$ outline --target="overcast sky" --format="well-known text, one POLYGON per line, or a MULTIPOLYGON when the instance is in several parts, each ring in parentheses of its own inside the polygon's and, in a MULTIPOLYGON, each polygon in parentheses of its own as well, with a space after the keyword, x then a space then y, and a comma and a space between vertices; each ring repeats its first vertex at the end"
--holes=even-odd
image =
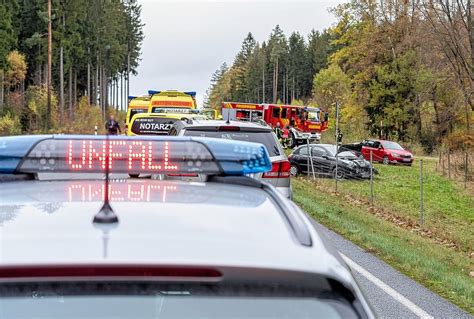
POLYGON ((248 1, 226 0, 215 1, 205 0, 140 0, 142 7, 142 20, 145 25, 144 29, 145 39, 143 44, 141 60, 137 76, 131 79, 130 88, 130 95, 139 95, 146 94, 148 89, 166 90, 171 89, 186 91, 197 91, 198 104, 202 105, 202 98, 209 85, 209 81, 214 71, 224 62, 231 64, 243 41, 248 32, 252 32, 258 42, 266 41, 274 26, 278 23, 288 37, 295 30, 306 36, 312 29, 322 30, 332 25, 335 21, 334 16, 327 11, 344 0, 319 0, 305 1, 279 0, 275 1, 265 0, 248 1))

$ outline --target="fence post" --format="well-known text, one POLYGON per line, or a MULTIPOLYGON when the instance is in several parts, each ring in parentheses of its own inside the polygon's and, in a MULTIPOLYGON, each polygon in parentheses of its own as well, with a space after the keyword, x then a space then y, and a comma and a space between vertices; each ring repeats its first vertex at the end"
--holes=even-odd
POLYGON ((465 155, 465 159, 464 172, 464 187, 466 190, 467 186, 468 170, 468 154, 466 151, 465 155))
POLYGON ((423 161, 424 160, 420 159, 420 225, 423 225, 424 223, 424 218, 423 201, 423 161))
POLYGON ((335 191, 337 194, 338 188, 338 177, 337 179, 338 173, 338 147, 339 141, 338 137, 339 129, 339 102, 336 101, 336 131, 335 135, 336 145, 336 152, 335 157, 336 161, 335 168, 335 177, 334 175, 335 183, 335 191))
POLYGON ((451 180, 451 161, 450 154, 450 150, 448 147, 448 154, 447 152, 448 158, 448 179, 451 180))
MULTIPOLYGON (((313 161, 312 154, 309 155, 311 155, 310 158, 310 162, 312 174, 313 180, 315 180, 314 162, 313 161)), ((309 139, 307 139, 308 143, 309 145, 309 139)))
POLYGON ((372 207, 373 205, 373 153, 371 149, 370 151, 370 203, 372 207))
POLYGON ((98 131, 98 129, 97 124, 94 128, 94 135, 97 135, 98 131))
POLYGON ((310 151, 309 150, 309 141, 310 140, 306 139, 306 149, 308 152, 308 158, 306 160, 306 164, 308 165, 307 168, 307 174, 309 178, 309 159, 311 155, 310 151))

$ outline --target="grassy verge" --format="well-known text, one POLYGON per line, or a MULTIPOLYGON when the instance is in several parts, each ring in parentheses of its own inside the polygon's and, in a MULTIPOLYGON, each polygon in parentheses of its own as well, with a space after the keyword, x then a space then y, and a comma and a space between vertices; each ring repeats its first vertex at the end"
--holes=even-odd
MULTIPOLYGON (((377 165, 380 174, 374 178, 374 207, 388 216, 393 217, 397 222, 405 224, 406 228, 417 231, 439 242, 450 246, 469 255, 473 254, 474 244, 474 197, 458 185, 437 173, 435 169, 436 161, 425 158, 423 172, 423 199, 424 222, 423 227, 418 227, 420 216, 420 195, 419 162, 415 162, 412 167, 408 167, 377 165)), ((351 198, 364 204, 368 203, 370 191, 369 181, 344 180, 338 184, 338 192, 351 197, 351 198)), ((334 190, 334 181, 327 179, 317 179, 318 185, 329 190, 334 190)))
POLYGON ((368 197, 368 187, 364 186, 367 182, 344 182, 341 187, 343 194, 332 193, 334 182, 330 180, 319 179, 315 182, 301 178, 293 179, 294 201, 318 221, 376 255, 402 272, 453 302, 474 315, 474 278, 468 274, 474 270, 472 248, 474 240, 472 211, 472 198, 441 177, 431 174, 428 180, 431 185, 427 186, 426 223, 422 228, 424 233, 416 232, 413 228, 396 222, 400 219, 418 219, 418 199, 419 189, 412 185, 405 184, 414 178, 410 172, 417 167, 380 167, 381 172, 376 190, 376 206, 385 213, 380 214, 364 202, 368 197), (424 236, 438 232, 450 240, 455 241, 458 246, 446 245, 435 236, 424 236), (396 185, 400 180, 395 179, 405 173, 408 175, 402 178, 405 183, 401 190, 397 190, 396 185), (388 213, 398 217, 393 220, 384 218, 388 213))

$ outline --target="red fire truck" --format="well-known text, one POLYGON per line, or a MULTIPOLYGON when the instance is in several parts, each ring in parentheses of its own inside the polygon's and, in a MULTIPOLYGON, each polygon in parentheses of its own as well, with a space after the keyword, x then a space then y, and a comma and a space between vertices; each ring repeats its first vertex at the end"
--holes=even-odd
POLYGON ((310 142, 319 141, 322 133, 327 130, 328 124, 328 114, 315 107, 288 105, 266 104, 245 103, 231 102, 222 102, 222 116, 224 120, 237 120, 257 122, 264 122, 272 127, 276 127, 278 122, 282 129, 287 128, 290 130, 291 147, 305 143, 308 139, 310 142))

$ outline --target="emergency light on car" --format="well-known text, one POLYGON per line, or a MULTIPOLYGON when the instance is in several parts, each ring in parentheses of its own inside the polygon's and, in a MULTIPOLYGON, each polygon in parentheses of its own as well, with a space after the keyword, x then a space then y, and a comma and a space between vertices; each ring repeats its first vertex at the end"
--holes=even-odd
POLYGON ((20 173, 59 172, 65 173, 76 172, 101 173, 105 171, 107 165, 111 173, 180 174, 232 175, 241 175, 265 172, 271 170, 271 165, 267 151, 262 144, 238 141, 198 138, 158 137, 125 137, 113 136, 108 139, 102 136, 57 135, 57 136, 0 137, 0 173, 20 173))

